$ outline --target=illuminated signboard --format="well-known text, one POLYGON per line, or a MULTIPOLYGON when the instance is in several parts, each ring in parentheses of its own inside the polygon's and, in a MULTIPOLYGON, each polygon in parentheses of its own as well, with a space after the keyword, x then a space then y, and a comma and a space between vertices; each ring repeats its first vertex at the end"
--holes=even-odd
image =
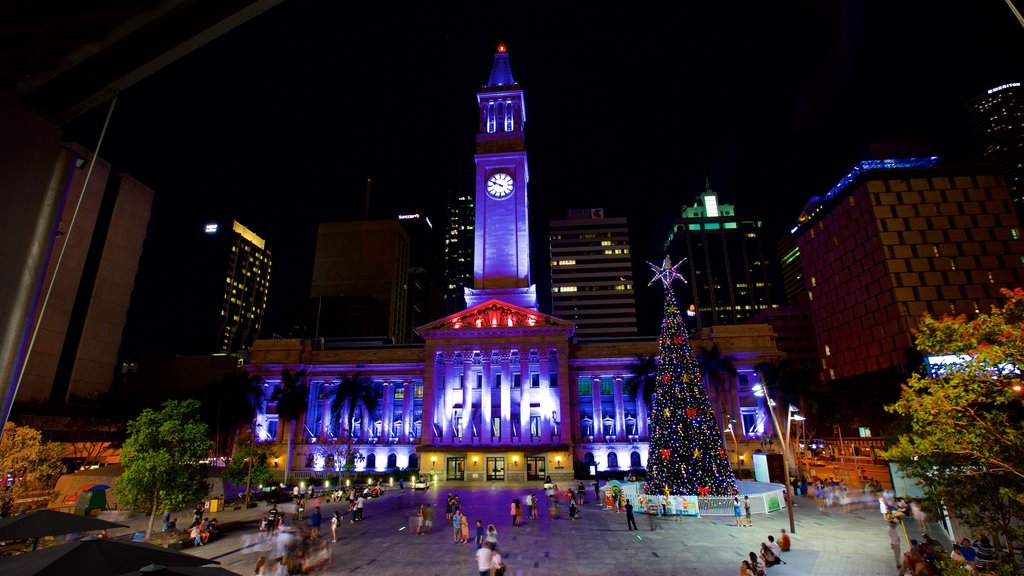
POLYGON ((1013 83, 1009 83, 1002 85, 998 86, 988 90, 987 93, 990 95, 994 93, 1008 88, 1020 87, 1022 83, 1016 82, 1013 83))
POLYGON ((217 233, 219 226, 215 223, 205 224, 205 233, 208 234, 213 234, 217 233))

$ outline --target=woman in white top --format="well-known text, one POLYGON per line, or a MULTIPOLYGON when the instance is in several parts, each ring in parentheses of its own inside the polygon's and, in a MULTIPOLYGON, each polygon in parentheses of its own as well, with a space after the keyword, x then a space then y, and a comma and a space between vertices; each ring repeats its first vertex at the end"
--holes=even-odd
POLYGON ((490 572, 490 576, 501 576, 505 573, 501 569, 502 563, 497 544, 494 543, 491 557, 490 572))

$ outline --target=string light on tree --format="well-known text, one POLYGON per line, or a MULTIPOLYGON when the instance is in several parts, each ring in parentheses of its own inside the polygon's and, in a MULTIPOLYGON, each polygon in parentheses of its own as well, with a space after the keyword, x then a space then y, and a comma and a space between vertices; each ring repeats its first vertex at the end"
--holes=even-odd
POLYGON ((686 281, 677 270, 685 259, 673 265, 667 255, 660 267, 648 262, 655 275, 649 285, 660 279, 665 291, 663 322, 659 344, 658 385, 651 414, 650 456, 645 491, 650 494, 717 496, 736 494, 736 481, 725 455, 722 439, 696 362, 686 336, 685 327, 672 287, 674 279, 686 281))

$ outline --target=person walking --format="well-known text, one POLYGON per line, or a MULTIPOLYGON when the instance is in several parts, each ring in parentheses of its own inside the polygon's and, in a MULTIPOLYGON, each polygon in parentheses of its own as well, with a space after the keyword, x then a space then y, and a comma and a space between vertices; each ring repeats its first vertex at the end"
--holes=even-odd
POLYGON ((743 505, 745 513, 746 521, 746 527, 752 527, 751 512, 749 500, 748 496, 744 494, 743 501, 743 505))
POLYGON ((422 532, 424 520, 424 506, 422 503, 417 510, 417 520, 416 535, 420 535, 422 532))
POLYGON ((628 498, 625 505, 626 516, 628 529, 631 531, 636 530, 638 531, 633 511, 633 506, 628 498))
POLYGON ((485 540, 487 542, 489 542, 496 547, 497 546, 498 538, 496 528, 493 524, 489 524, 487 528, 485 540))
POLYGON ((734 496, 733 505, 734 509, 735 525, 739 527, 743 527, 742 520, 742 506, 738 496, 734 496))
POLYGON ((461 540, 463 544, 468 544, 469 540, 469 528, 468 517, 463 513, 461 517, 461 540))
POLYGON ((363 520, 364 509, 365 501, 365 496, 360 495, 356 502, 356 519, 360 521, 363 520))
POLYGON ((476 522, 476 527, 475 540, 478 551, 482 546, 484 541, 485 531, 481 520, 478 519, 476 522))
POLYGON ((538 500, 535 493, 531 492, 529 495, 532 510, 531 515, 531 519, 539 520, 539 509, 538 500))
POLYGON ((486 543, 484 546, 477 550, 476 554, 479 576, 490 576, 491 572, 492 549, 490 543, 486 543))
POLYGON ((575 521, 578 511, 578 506, 575 500, 571 500, 569 504, 569 515, 571 520, 575 521))
POLYGON ((340 516, 339 511, 335 510, 331 519, 331 526, 332 542, 337 542, 337 529, 340 522, 340 516))

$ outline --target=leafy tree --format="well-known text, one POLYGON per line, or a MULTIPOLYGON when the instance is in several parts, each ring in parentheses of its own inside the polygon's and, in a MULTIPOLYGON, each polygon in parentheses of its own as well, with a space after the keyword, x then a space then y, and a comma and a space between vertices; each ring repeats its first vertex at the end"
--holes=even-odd
POLYGON ((277 404, 277 415, 285 421, 286 446, 287 446, 284 483, 287 484, 292 465, 293 450, 295 430, 299 419, 305 414, 308 404, 309 385, 306 380, 307 372, 304 368, 294 372, 286 370, 282 372, 282 377, 279 388, 274 391, 272 398, 277 404))
POLYGON ((886 457, 893 460, 924 482, 932 498, 950 506, 967 525, 1005 538, 1010 548, 1024 536, 1020 528, 1024 523, 1024 410, 1021 393, 1024 386, 1018 360, 1024 356, 1024 289, 1004 290, 1006 305, 969 321, 965 317, 934 319, 925 315, 915 336, 917 348, 927 354, 960 354, 963 362, 946 365, 930 374, 916 373, 903 385, 901 398, 886 409, 909 420, 908 429, 886 453, 886 457))
POLYGON ((0 445, 0 478, 12 475, 15 480, 10 486, 0 486, 0 513, 5 515, 10 513, 12 504, 15 499, 30 492, 49 497, 53 495, 53 489, 60 476, 67 471, 62 461, 64 446, 59 443, 44 441, 40 432, 27 426, 18 426, 11 422, 6 422, 0 445))
POLYGON ((150 509, 151 515, 147 533, 151 533, 157 513, 160 509, 177 510, 185 508, 204 498, 208 494, 207 466, 199 462, 208 456, 212 444, 207 435, 207 426, 197 418, 200 404, 197 400, 171 401, 164 402, 160 411, 146 409, 134 420, 127 424, 127 436, 120 456, 125 472, 117 479, 118 501, 134 509, 150 509))
POLYGON ((252 455, 251 485, 267 485, 272 483, 273 479, 270 467, 270 462, 275 455, 270 444, 260 443, 252 444, 251 437, 239 442, 235 449, 233 458, 229 462, 224 471, 223 477, 236 485, 245 485, 249 479, 249 459, 252 455))
POLYGON ((648 421, 646 415, 650 407, 653 407, 654 400, 657 390, 657 378, 658 360, 657 356, 648 356, 636 354, 633 362, 627 368, 630 374, 623 384, 627 394, 634 398, 637 403, 638 421, 643 422, 648 421))
POLYGON ((244 426, 251 426, 257 410, 263 399, 263 391, 260 378, 239 370, 226 375, 219 380, 208 383, 201 392, 202 410, 203 418, 214 432, 215 451, 216 455, 225 455, 229 448, 236 446, 239 430, 244 426))
MULTIPOLYGON (((372 379, 358 374, 350 376, 345 376, 333 390, 329 405, 332 416, 336 415, 337 419, 345 424, 346 449, 342 457, 343 466, 346 473, 351 471, 358 456, 353 451, 354 438, 352 434, 356 410, 361 407, 371 414, 375 411, 378 405, 377 388, 372 379)), ((369 423, 365 421, 361 424, 365 427, 369 423)))

